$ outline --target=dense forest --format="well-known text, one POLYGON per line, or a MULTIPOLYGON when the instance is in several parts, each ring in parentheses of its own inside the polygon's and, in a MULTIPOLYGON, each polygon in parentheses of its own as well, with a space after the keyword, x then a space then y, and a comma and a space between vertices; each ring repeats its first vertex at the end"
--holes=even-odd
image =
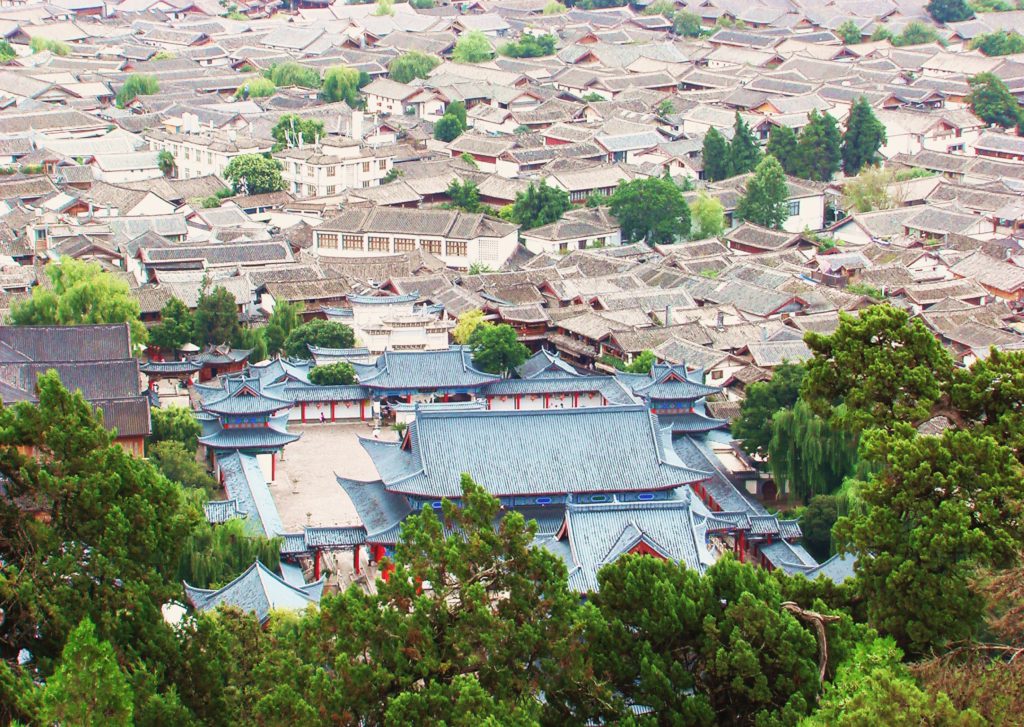
POLYGON ((1024 354, 993 352, 968 368, 960 367, 925 327, 893 307, 877 306, 843 320, 833 335, 807 334, 813 358, 802 366, 781 366, 773 380, 752 387, 735 433, 808 503, 802 521, 819 550, 856 556, 856 577, 842 584, 771 572, 726 557, 702 574, 650 556, 625 556, 600 571, 600 591, 582 599, 568 589, 563 560, 531 545, 535 527, 512 512, 493 528, 498 502, 465 476, 463 504, 409 518, 389 578, 372 595, 359 588, 324 597, 319 609, 300 614, 275 613, 265 626, 237 611, 190 615, 176 628, 165 623, 160 607, 181 597, 182 574, 213 584, 227 580, 274 547, 211 533, 200 508, 209 483, 185 465, 195 443, 187 422, 162 421, 148 459, 136 459, 120 449, 81 395, 67 392, 53 373, 40 377, 39 402, 0 408, 0 721, 27 724, 108 725, 586 725, 942 725, 1019 724, 1024 710, 1024 576, 1020 560, 1024 530, 1024 354))

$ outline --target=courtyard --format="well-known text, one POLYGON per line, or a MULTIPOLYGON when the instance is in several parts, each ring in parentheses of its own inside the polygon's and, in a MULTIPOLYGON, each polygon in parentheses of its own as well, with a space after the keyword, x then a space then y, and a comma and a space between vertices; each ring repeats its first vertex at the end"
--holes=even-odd
MULTIPOLYGON (((359 437, 372 438, 373 429, 369 422, 319 424, 289 424, 289 430, 302 435, 299 440, 286 447, 283 460, 279 461, 276 480, 270 488, 285 529, 290 532, 297 532, 304 526, 345 526, 362 524, 348 496, 336 481, 338 475, 358 480, 372 480, 379 477, 369 456, 357 441, 359 437)), ((384 427, 379 436, 384 440, 397 440, 397 433, 384 427)))

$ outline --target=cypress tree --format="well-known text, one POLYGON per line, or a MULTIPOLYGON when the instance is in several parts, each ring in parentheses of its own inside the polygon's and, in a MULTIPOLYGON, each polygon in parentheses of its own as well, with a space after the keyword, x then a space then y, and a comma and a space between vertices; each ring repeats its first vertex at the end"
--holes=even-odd
POLYGON ((742 118, 737 110, 735 115, 734 132, 729 149, 729 155, 733 174, 743 174, 754 170, 762 156, 761 151, 748 124, 742 118))
POLYGON ((799 135, 794 170, 795 175, 814 181, 828 181, 840 168, 842 159, 841 150, 841 136, 835 119, 829 113, 819 114, 816 110, 812 110, 808 117, 809 121, 799 135))
POLYGON ((730 157, 730 147, 728 142, 722 134, 715 128, 710 128, 705 137, 703 144, 703 158, 705 178, 708 181, 718 181, 732 176, 730 157))
POLYGON ((846 130, 843 136, 841 152, 844 172, 848 175, 857 175, 863 166, 873 164, 880 148, 887 141, 885 125, 878 120, 865 97, 861 96, 854 103, 847 121, 846 130))
POLYGON ((766 148, 766 153, 776 158, 787 174, 794 174, 794 165, 797 159, 797 134, 791 127, 781 126, 772 128, 766 148))
POLYGON ((736 217, 760 226, 779 229, 788 216, 787 206, 788 190, 785 174, 779 162, 773 156, 766 156, 758 165, 753 177, 748 181, 746 191, 740 201, 736 211, 736 217))

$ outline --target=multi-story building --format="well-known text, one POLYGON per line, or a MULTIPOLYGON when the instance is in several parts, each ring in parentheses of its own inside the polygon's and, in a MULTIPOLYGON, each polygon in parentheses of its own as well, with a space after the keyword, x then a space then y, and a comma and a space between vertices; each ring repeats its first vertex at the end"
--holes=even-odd
POLYGON ((273 154, 283 165, 282 174, 288 191, 298 197, 334 196, 352 188, 363 188, 380 185, 392 168, 394 155, 386 150, 365 148, 356 140, 345 138, 330 138, 319 144, 286 149, 273 154))
POLYGON ((258 139, 232 131, 210 130, 202 130, 190 133, 173 133, 160 130, 151 130, 144 135, 151 151, 169 151, 174 159, 176 177, 186 179, 211 175, 224 179, 224 171, 234 157, 249 154, 262 154, 271 152, 273 141, 258 139))

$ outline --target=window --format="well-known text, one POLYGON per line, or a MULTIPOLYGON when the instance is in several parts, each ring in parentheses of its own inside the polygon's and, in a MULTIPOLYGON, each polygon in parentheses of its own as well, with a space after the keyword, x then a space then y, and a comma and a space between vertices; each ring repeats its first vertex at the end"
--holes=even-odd
POLYGON ((389 251, 389 242, 387 237, 374 237, 372 236, 368 238, 368 249, 372 251, 389 251))
POLYGON ((326 249, 338 249, 338 235, 333 233, 320 233, 318 237, 319 241, 319 247, 326 249))
POLYGON ((212 151, 207 150, 207 164, 212 164, 213 160, 213 158, 212 151))
POLYGON ((189 161, 190 157, 190 150, 188 147, 184 147, 184 159, 189 161))
POLYGON ((299 175, 300 166, 298 162, 292 162, 292 168, 293 174, 299 175))
POLYGON ((317 190, 314 185, 307 185, 306 190, 307 196, 317 196, 317 190))
POLYGON ((423 249, 429 253, 438 255, 442 254, 442 244, 440 240, 425 240, 422 244, 423 249))
POLYGON ((788 201, 788 216, 796 216, 800 214, 800 201, 798 200, 788 201))
POLYGON ((387 168, 387 164, 386 159, 382 159, 378 161, 378 169, 380 170, 384 170, 387 168))
POLYGON ((587 195, 585 191, 574 191, 570 193, 570 197, 571 201, 580 201, 586 199, 587 195))
POLYGON ((724 377, 724 372, 720 370, 716 370, 711 372, 711 378, 714 380, 720 379, 724 377))
POLYGON ((366 161, 362 163, 362 171, 365 172, 369 172, 370 170, 370 164, 372 164, 368 161, 366 161))
POLYGON ((568 243, 560 243, 558 248, 560 253, 567 253, 568 251, 568 243))
POLYGON ((349 250, 363 250, 363 238, 359 235, 343 235, 343 248, 349 250))
POLYGON ((337 171, 337 167, 332 165, 333 166, 328 166, 326 169, 326 176, 332 176, 330 177, 336 176, 337 171))
POLYGON ((336 186, 332 185, 328 185, 326 188, 326 194, 329 196, 334 195, 336 191, 336 186))
POLYGON ((458 256, 463 257, 467 255, 467 242, 463 241, 448 241, 447 246, 447 254, 450 256, 458 256))
POLYGON ((405 252, 414 251, 416 248, 416 243, 414 239, 408 238, 396 238, 394 242, 395 246, 394 247, 395 252, 405 252))

